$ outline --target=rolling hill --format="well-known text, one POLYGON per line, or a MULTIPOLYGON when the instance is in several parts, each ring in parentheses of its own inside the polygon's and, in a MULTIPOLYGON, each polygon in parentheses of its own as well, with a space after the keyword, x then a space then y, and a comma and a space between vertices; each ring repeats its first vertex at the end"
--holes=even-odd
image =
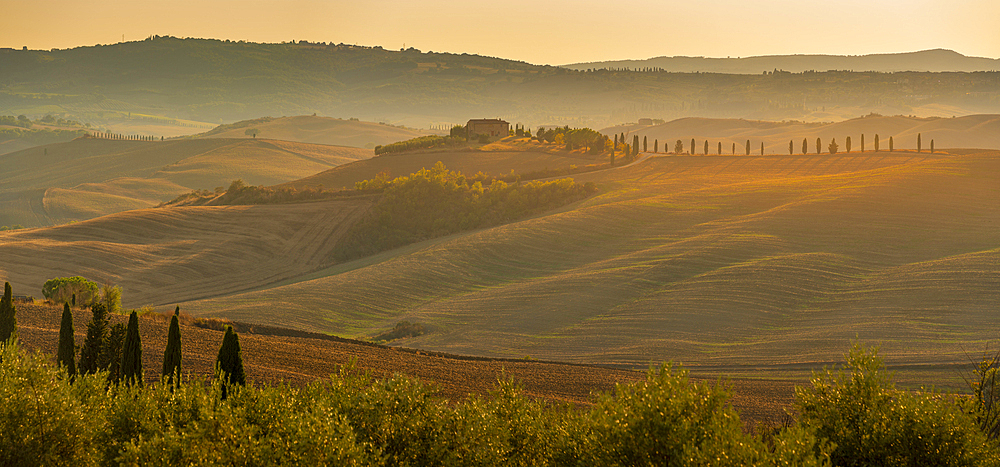
POLYGON ((1000 297, 1000 152, 949 150, 950 155, 907 152, 822 155, 708 156, 655 155, 631 166, 577 175, 604 188, 601 195, 549 213, 494 228, 455 234, 346 263, 332 264, 323 254, 364 207, 363 199, 267 206, 166 208, 129 212, 55 228, 0 233, 0 274, 21 290, 37 289, 47 277, 78 274, 123 285, 127 306, 180 304, 188 313, 353 337, 373 336, 404 320, 424 324, 429 333, 393 344, 452 353, 636 366, 667 360, 681 361, 702 374, 752 374, 804 378, 810 369, 839 360, 853 338, 881 344, 890 364, 904 371, 904 381, 952 384, 967 354, 995 338, 995 309, 1000 297))
POLYGON ((256 130, 257 137, 278 140, 317 144, 354 147, 371 149, 378 145, 383 145, 431 134, 425 130, 419 130, 377 123, 326 117, 308 116, 253 119, 220 126, 210 131, 192 136, 196 138, 252 138, 246 134, 248 130, 256 130))
MULTIPOLYGON (((534 128, 542 124, 598 128, 647 117, 667 120, 686 116, 780 120, 831 121, 875 112, 890 115, 947 116, 1000 112, 1000 72, 909 72, 886 73, 862 71, 881 67, 829 64, 835 71, 815 65, 800 73, 769 73, 780 64, 752 65, 753 74, 660 71, 647 64, 637 71, 609 70, 583 71, 466 54, 422 52, 413 48, 397 51, 343 44, 301 42, 269 44, 153 36, 141 41, 59 50, 0 50, 0 114, 65 115, 97 127, 156 135, 194 133, 208 123, 218 124, 263 116, 318 114, 424 128, 442 128, 474 118, 499 117, 534 128)), ((932 51, 900 58, 905 63, 952 63, 957 53, 932 51)), ((875 62, 895 58, 874 56, 875 62)))
POLYGON ((704 154, 703 144, 706 139, 710 141, 709 154, 717 154, 717 143, 723 143, 723 154, 732 154, 732 145, 736 144, 736 154, 745 154, 745 142, 750 139, 752 154, 759 154, 760 142, 765 143, 765 153, 788 153, 788 143, 792 140, 795 153, 800 153, 802 138, 808 139, 809 153, 815 153, 815 139, 821 137, 824 154, 831 139, 836 138, 841 151, 845 150, 846 137, 852 137, 853 150, 860 149, 861 135, 865 133, 866 149, 874 149, 874 135, 880 134, 882 149, 887 149, 889 137, 893 136, 895 149, 916 149, 917 135, 921 134, 923 150, 929 150, 931 140, 935 140, 936 148, 953 147, 1000 149, 1000 114, 972 115, 954 118, 922 118, 910 116, 887 116, 875 115, 834 122, 781 122, 732 119, 685 118, 654 125, 628 124, 600 130, 608 136, 625 132, 629 138, 635 134, 648 139, 651 146, 655 140, 672 152, 676 140, 682 140, 686 151, 690 150, 690 139, 696 139, 696 154, 704 154))
POLYGON ((154 206, 191 190, 224 187, 237 178, 249 184, 271 185, 301 178, 341 164, 370 157, 371 150, 260 139, 201 139, 146 142, 81 138, 70 142, 45 145, 0 156, 0 163, 6 168, 0 175, 0 225, 44 226, 88 219, 111 213, 154 206))

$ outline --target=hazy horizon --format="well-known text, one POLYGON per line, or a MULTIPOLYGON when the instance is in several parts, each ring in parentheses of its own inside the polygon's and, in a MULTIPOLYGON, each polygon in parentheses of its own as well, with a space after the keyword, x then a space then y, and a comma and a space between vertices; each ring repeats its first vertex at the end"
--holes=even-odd
POLYGON ((297 40, 354 44, 398 49, 405 46, 427 51, 475 54, 551 65, 614 60, 638 60, 662 56, 739 57, 777 55, 864 55, 948 49, 970 57, 1000 58, 1000 36, 991 20, 1000 16, 1000 5, 986 0, 846 1, 831 8, 828 2, 711 0, 694 4, 675 1, 634 0, 612 4, 594 1, 514 1, 471 8, 452 0, 431 0, 418 4, 388 0, 365 2, 327 2, 316 0, 235 0, 126 2, 121 0, 97 0, 84 4, 63 0, 42 0, 30 3, 1 0, 6 13, 0 20, 0 47, 39 49, 66 48, 139 40, 155 35, 273 43, 297 40))

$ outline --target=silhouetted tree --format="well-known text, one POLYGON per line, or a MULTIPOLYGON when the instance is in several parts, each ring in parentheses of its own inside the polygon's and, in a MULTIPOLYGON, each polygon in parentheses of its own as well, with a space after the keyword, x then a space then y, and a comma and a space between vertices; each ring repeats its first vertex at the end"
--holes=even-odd
POLYGON ((684 150, 684 146, 682 140, 677 140, 674 149, 676 154, 682 154, 684 150))
POLYGON ((217 377, 223 378, 223 383, 222 398, 225 399, 227 395, 227 386, 238 385, 242 386, 245 385, 245 375, 242 360, 242 356, 238 336, 233 330, 231 326, 227 326, 223 341, 218 354, 216 365, 216 369, 217 377))
POLYGON ((100 369, 108 369, 108 383, 118 383, 121 379, 122 350, 127 331, 127 326, 121 323, 116 323, 110 327, 105 345, 99 360, 100 369))
POLYGON ((122 381, 127 385, 131 385, 135 384, 142 385, 142 355, 141 338, 139 333, 137 312, 133 311, 130 315, 122 348, 121 355, 121 370, 120 381, 122 381))
POLYGON ((79 371, 84 374, 92 374, 102 369, 99 364, 101 353, 104 348, 107 337, 107 333, 108 321, 106 312, 106 308, 103 304, 98 302, 93 304, 91 308, 92 318, 87 327, 87 333, 81 350, 79 366, 79 371))
POLYGON ((830 154, 836 154, 838 151, 839 147, 834 137, 829 144, 828 149, 830 154))
POLYGON ((690 144, 690 154, 693 155, 695 154, 695 140, 693 137, 690 144))
POLYGON ((638 135, 634 135, 632 147, 632 155, 634 156, 638 154, 639 150, 639 142, 638 135))
POLYGON ((746 143, 745 151, 746 155, 750 155, 751 148, 750 147, 750 140, 747 140, 746 143))
POLYGON ((719 155, 721 155, 722 147, 722 145, 721 140, 718 144, 717 153, 719 155))
POLYGON ((0 301, 0 346, 10 340, 16 340, 17 336, 16 305, 13 302, 12 288, 9 282, 5 282, 4 294, 0 301))
POLYGON ((865 139, 864 134, 861 134, 861 140, 860 151, 862 154, 865 150, 865 139))
POLYGON ((704 154, 707 155, 709 154, 709 142, 707 139, 704 144, 704 154))
POLYGON ((845 146, 846 152, 849 153, 850 153, 852 145, 852 141, 850 136, 848 136, 847 138, 846 136, 845 146))
POLYGON ((790 140, 788 148, 789 152, 790 155, 794 154, 794 145, 792 140, 790 140))
POLYGON ((808 152, 808 142, 806 138, 804 138, 801 146, 802 154, 807 154, 808 152))
POLYGON ((658 153, 658 140, 656 139, 654 139, 654 153, 658 153))
POLYGON ((764 155, 764 142, 761 142, 760 153, 762 155, 764 155))
POLYGON ((922 151, 922 144, 921 135, 922 134, 918 133, 917 138, 917 151, 918 153, 922 151))
POLYGON ((643 152, 648 152, 648 143, 647 136, 643 136, 643 143, 642 141, 643 152))
POLYGON ((735 155, 735 143, 732 143, 732 155, 735 155))
POLYGON ((933 154, 935 151, 935 146, 934 139, 932 139, 930 143, 930 152, 933 154))
POLYGON ((891 136, 890 135, 889 142, 889 150, 891 153, 894 149, 893 137, 891 136))
POLYGON ((877 134, 875 134, 874 141, 874 152, 878 152, 880 148, 880 142, 879 135, 877 134))
POLYGON ((174 315, 172 316, 168 331, 167 344, 164 354, 162 373, 166 378, 168 385, 175 386, 180 384, 181 364, 181 340, 179 326, 179 306, 176 307, 174 315))
POLYGON ((76 373, 74 331, 71 309, 69 303, 64 303, 64 309, 61 322, 57 355, 57 363, 65 367, 69 376, 73 377, 76 373))
POLYGON ((821 142, 821 138, 817 138, 816 141, 816 152, 817 154, 821 154, 822 146, 821 142))

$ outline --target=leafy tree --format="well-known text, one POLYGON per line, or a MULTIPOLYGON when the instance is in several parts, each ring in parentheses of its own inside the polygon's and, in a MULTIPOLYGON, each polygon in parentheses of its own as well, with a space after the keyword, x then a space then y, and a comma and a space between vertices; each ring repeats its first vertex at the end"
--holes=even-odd
POLYGON ((750 140, 747 140, 746 143, 745 147, 745 151, 746 155, 750 155, 751 149, 750 144, 750 140))
POLYGON ((453 138, 463 138, 463 139, 467 137, 467 131, 465 126, 461 125, 455 125, 450 129, 449 136, 453 138))
POLYGON ((100 364, 101 354, 106 344, 108 329, 108 320, 106 308, 102 303, 95 303, 91 308, 92 318, 87 327, 87 334, 80 353, 79 368, 80 373, 87 374, 91 374, 106 368, 102 368, 100 364))
POLYGON ((852 145, 852 141, 850 136, 848 136, 847 138, 846 136, 845 146, 846 152, 849 153, 850 153, 852 145))
POLYGON ((677 140, 675 144, 674 151, 677 154, 682 154, 684 151, 684 146, 682 140, 677 140))
POLYGON ((68 374, 72 377, 76 375, 75 353, 74 330, 71 309, 69 303, 64 303, 64 309, 61 322, 57 355, 57 363, 65 367, 68 374))
POLYGON ((816 141, 816 152, 817 154, 821 154, 822 146, 821 142, 821 138, 817 138, 816 141))
POLYGON ((801 146, 801 150, 802 154, 807 154, 808 152, 808 142, 806 138, 804 138, 801 146))
POLYGON ((839 147, 834 137, 829 144, 828 149, 830 154, 836 154, 838 151, 839 147))
POLYGON ((162 373, 166 378, 168 384, 174 386, 180 384, 181 366, 181 341, 178 318, 179 316, 179 306, 177 306, 170 322, 167 339, 167 345, 164 354, 162 373))
POLYGON ((16 307, 13 302, 12 288, 9 282, 5 282, 4 296, 0 300, 0 345, 12 340, 16 340, 17 334, 16 307))
POLYGON ((97 284, 80 276, 75 276, 71 277, 58 277, 47 280, 43 285, 42 293, 45 298, 57 302, 57 303, 71 301, 74 296, 78 297, 80 303, 89 304, 95 300, 99 294, 99 288, 97 284))
POLYGON ((137 312, 133 311, 130 315, 124 340, 121 353, 120 374, 119 381, 123 381, 127 385, 142 385, 142 353, 141 338, 139 333, 137 312))
POLYGON ((109 284, 106 284, 102 287, 101 296, 108 313, 116 314, 121 312, 121 301, 122 291, 120 287, 109 284))
POLYGON ((918 133, 917 138, 917 150, 918 154, 920 151, 921 153, 922 147, 921 133, 918 133))
POLYGON ((249 128, 245 130, 244 134, 252 136, 255 140, 257 134, 259 133, 259 130, 255 128, 249 128))
POLYGON ((216 373, 218 377, 223 379, 223 398, 226 398, 227 386, 239 385, 243 387, 246 383, 241 351, 238 336, 233 330, 231 326, 227 326, 223 341, 217 357, 216 368, 216 373))
POLYGON ((889 142, 889 150, 891 153, 894 149, 893 137, 891 136, 890 135, 889 142))

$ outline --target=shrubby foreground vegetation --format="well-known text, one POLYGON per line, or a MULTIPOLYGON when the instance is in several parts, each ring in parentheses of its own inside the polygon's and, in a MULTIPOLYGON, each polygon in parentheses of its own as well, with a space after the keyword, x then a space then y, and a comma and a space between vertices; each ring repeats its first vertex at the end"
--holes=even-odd
POLYGON ((108 385, 104 372, 69 377, 64 367, 52 366, 49 356, 24 352, 13 339, 0 352, 0 465, 20 465, 612 465, 998 465, 997 446, 977 425, 978 410, 973 402, 932 393, 897 391, 875 350, 855 345, 844 367, 816 374, 811 385, 796 390, 797 422, 747 433, 730 403, 727 385, 690 381, 687 372, 669 364, 650 370, 644 383, 618 386, 614 392, 599 395, 590 410, 548 405, 524 396, 515 382, 501 380, 491 395, 453 403, 434 397, 434 388, 401 375, 379 381, 349 365, 327 379, 301 388, 284 385, 229 385, 224 379, 186 381, 182 384, 108 385))

